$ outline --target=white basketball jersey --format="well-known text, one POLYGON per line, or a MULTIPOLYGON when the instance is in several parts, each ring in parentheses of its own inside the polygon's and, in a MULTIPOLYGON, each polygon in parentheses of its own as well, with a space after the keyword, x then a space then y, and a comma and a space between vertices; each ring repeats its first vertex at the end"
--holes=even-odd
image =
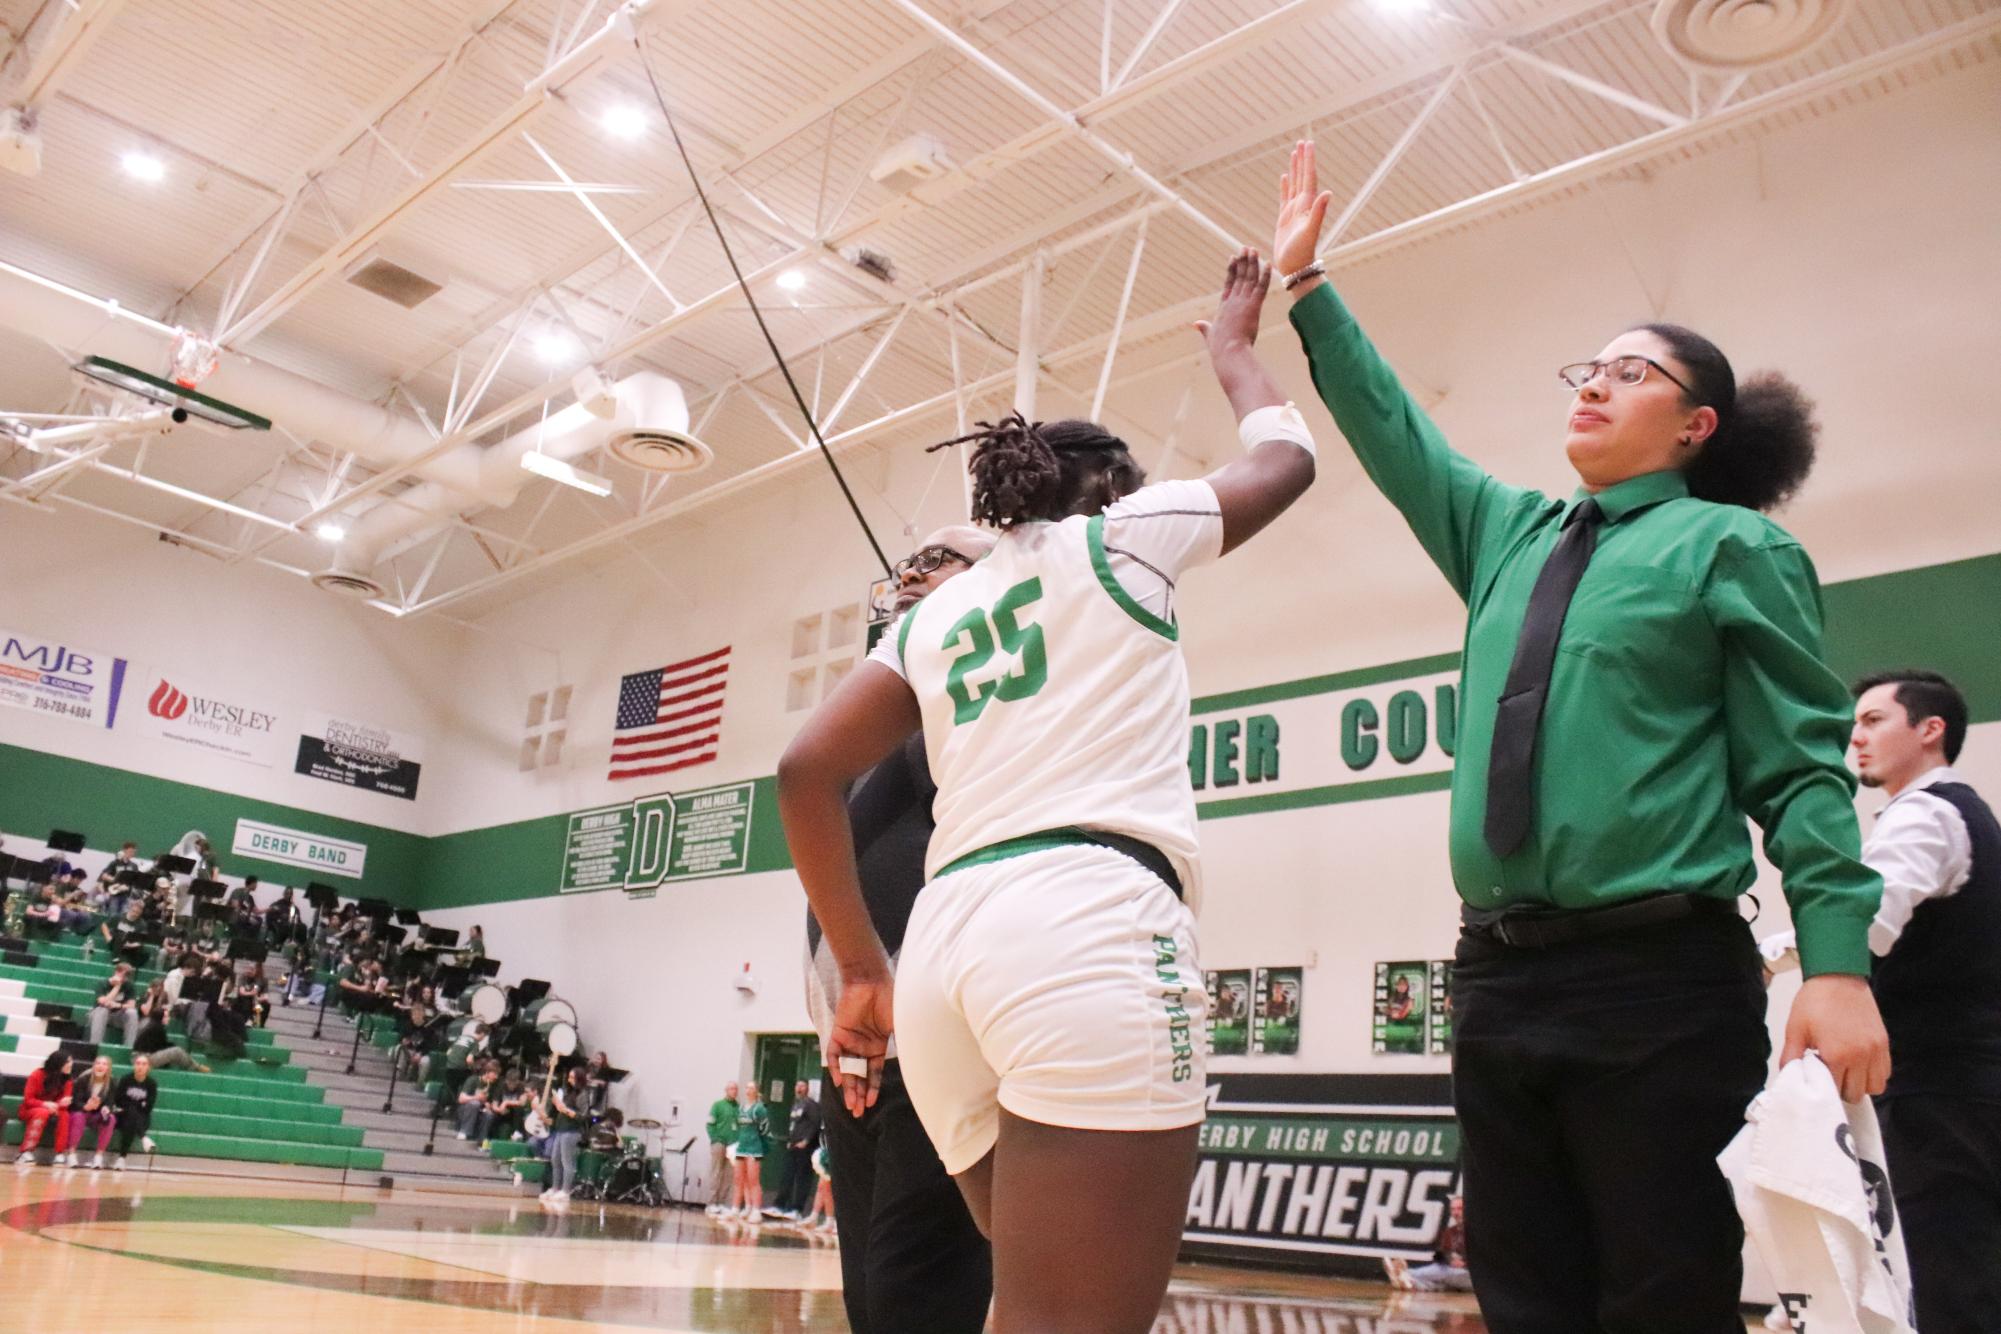
POLYGON ((1181 570, 1219 554, 1222 524, 1214 493, 1206 483, 1181 481, 1144 488, 1101 515, 1021 525, 1004 534, 990 555, 934 592, 887 631, 872 657, 902 674, 919 700, 930 767, 938 786, 926 876, 967 854, 1011 838, 1069 826, 1107 830, 1151 843, 1172 859, 1192 909, 1199 894, 1195 808, 1188 770, 1189 687, 1172 614, 1173 583, 1181 570))

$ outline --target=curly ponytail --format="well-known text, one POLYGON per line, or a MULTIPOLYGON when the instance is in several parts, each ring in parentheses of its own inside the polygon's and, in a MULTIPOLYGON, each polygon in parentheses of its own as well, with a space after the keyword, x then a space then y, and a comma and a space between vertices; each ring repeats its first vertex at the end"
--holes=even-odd
POLYGON ((1692 497, 1768 512, 1786 503, 1807 479, 1815 460, 1819 429, 1814 404, 1798 385, 1777 372, 1758 372, 1739 385, 1727 359, 1710 339, 1676 324, 1652 323, 1636 326, 1659 337, 1687 371, 1691 390, 1683 396, 1692 406, 1709 405, 1718 413, 1718 426, 1683 472, 1692 497))
POLYGON ((980 430, 928 447, 927 452, 966 442, 977 442, 969 467, 973 478, 973 521, 1004 530, 1024 522, 1061 519, 1077 513, 1096 512, 1108 499, 1131 493, 1144 484, 1145 476, 1123 441, 1095 423, 1075 419, 1032 424, 1016 411, 995 422, 978 422, 980 430))

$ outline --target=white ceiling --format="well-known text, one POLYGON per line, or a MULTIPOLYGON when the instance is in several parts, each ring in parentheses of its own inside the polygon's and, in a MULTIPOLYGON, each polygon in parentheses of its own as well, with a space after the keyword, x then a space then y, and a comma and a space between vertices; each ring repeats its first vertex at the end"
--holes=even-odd
MULTIPOLYGON (((1111 342, 1126 373, 1184 354, 1174 337, 1211 291, 1228 241, 1262 244, 1285 143, 1311 133, 1338 213, 1360 202, 1330 253, 1336 264, 1544 201, 1596 179, 1815 115, 2001 50, 2001 0, 1854 0, 1834 35, 1804 55, 1738 77, 1690 74, 1648 28, 1654 0, 653 0, 637 7, 637 32, 772 329, 839 453, 940 436, 1012 397, 1027 268, 1046 269, 1032 349, 1051 392, 1089 402, 1111 342), (867 179, 880 149, 920 130, 942 140, 957 170, 910 196, 867 179), (846 258, 864 245, 894 261, 894 283, 869 278, 846 258), (786 267, 808 275, 796 292, 772 281, 786 267)), ((568 402, 570 368, 544 366, 523 336, 568 323, 607 377, 652 368, 684 383, 715 465, 663 488, 601 453, 578 461, 617 483, 603 501, 535 482, 512 507, 470 511, 384 568, 386 608, 477 612, 502 588, 565 575, 579 556, 817 462, 651 99, 645 67, 600 0, 0 0, 0 106, 19 99, 30 72, 58 71, 38 97, 44 166, 34 177, 0 173, 0 258, 359 397, 490 440, 568 402), (388 257, 445 283, 442 294, 409 311, 315 271, 369 229, 388 257), (544 70, 595 39, 606 58, 555 96, 523 98, 544 70), (574 181, 620 187, 591 195, 602 222, 569 190, 489 188, 493 182, 560 184, 535 144, 574 181), (598 117, 619 104, 643 108, 647 130, 632 142, 605 133, 598 117), (134 148, 159 155, 166 178, 145 185, 119 169, 134 148), (51 58, 91 20, 91 41, 63 63, 51 58), (493 378, 475 405, 465 401, 484 368, 493 378)), ((292 430, 278 411, 269 434, 182 432, 152 446, 122 445, 44 486, 8 487, 49 460, 0 442, 0 492, 173 532, 226 560, 257 559, 305 574, 329 564, 316 521, 349 519, 417 481, 292 430)), ((22 346, 0 311, 0 414, 76 408, 55 354, 22 346)))

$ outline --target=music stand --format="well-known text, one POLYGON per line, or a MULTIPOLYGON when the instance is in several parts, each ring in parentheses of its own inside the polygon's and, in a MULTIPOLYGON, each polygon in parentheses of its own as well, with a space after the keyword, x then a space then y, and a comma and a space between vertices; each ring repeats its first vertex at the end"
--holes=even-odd
POLYGON ((416 910, 402 906, 397 906, 394 910, 394 920, 407 926, 422 924, 420 915, 416 910))
POLYGON ((376 898, 357 899, 357 908, 361 914, 374 920, 378 926, 386 924, 394 911, 391 905, 384 900, 376 898))
POLYGON ((489 956, 470 961, 466 966, 473 976, 490 979, 497 976, 502 963, 497 959, 489 956))
POLYGON ((157 859, 156 866, 158 870, 174 875, 192 875, 196 868, 195 862, 189 858, 172 854, 166 854, 157 859))
POLYGON ((225 956, 232 960, 262 960, 267 952, 264 943, 260 937, 254 933, 238 931, 232 934, 225 956))
POLYGON ((192 917, 197 922, 211 921, 230 922, 234 919, 234 912, 224 904, 201 899, 194 904, 192 917))
POLYGON ((51 851, 82 853, 85 847, 85 834, 57 829, 51 831, 46 841, 47 848, 51 851))
POLYGON ((421 938, 428 945, 439 947, 451 947, 457 945, 459 938, 458 929, 425 925, 421 931, 421 938))
POLYGON ((115 881, 129 888, 143 892, 151 890, 157 878, 153 873, 143 870, 121 871, 115 881))
POLYGON ((440 967, 433 980, 433 984, 440 999, 455 999, 463 992, 471 976, 470 971, 462 966, 446 965, 440 967))

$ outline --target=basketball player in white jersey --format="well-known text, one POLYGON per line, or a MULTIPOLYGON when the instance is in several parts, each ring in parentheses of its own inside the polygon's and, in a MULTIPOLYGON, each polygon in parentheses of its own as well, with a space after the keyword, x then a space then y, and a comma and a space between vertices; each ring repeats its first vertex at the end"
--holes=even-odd
POLYGON ((1251 351, 1270 275, 1248 249, 1233 260, 1216 317, 1200 325, 1248 453, 1204 479, 1148 486, 1124 443, 1088 421, 1030 424, 1015 416, 973 437, 974 518, 1003 532, 991 554, 910 610, 804 728, 779 765, 779 800, 794 861, 844 978, 827 1059, 851 1113, 871 1102, 892 1020, 890 973, 858 887, 843 790, 921 725, 937 793, 923 889, 908 927, 895 986, 894 1022, 904 1078, 919 1117, 993 1247, 997 1330, 1146 1331, 1155 1319, 1177 1248, 1205 1103, 1204 996, 1192 930, 1198 879, 1195 809, 1186 763, 1189 693, 1175 617, 1175 584, 1183 571, 1237 547, 1282 513, 1313 480, 1313 439, 1251 351))

